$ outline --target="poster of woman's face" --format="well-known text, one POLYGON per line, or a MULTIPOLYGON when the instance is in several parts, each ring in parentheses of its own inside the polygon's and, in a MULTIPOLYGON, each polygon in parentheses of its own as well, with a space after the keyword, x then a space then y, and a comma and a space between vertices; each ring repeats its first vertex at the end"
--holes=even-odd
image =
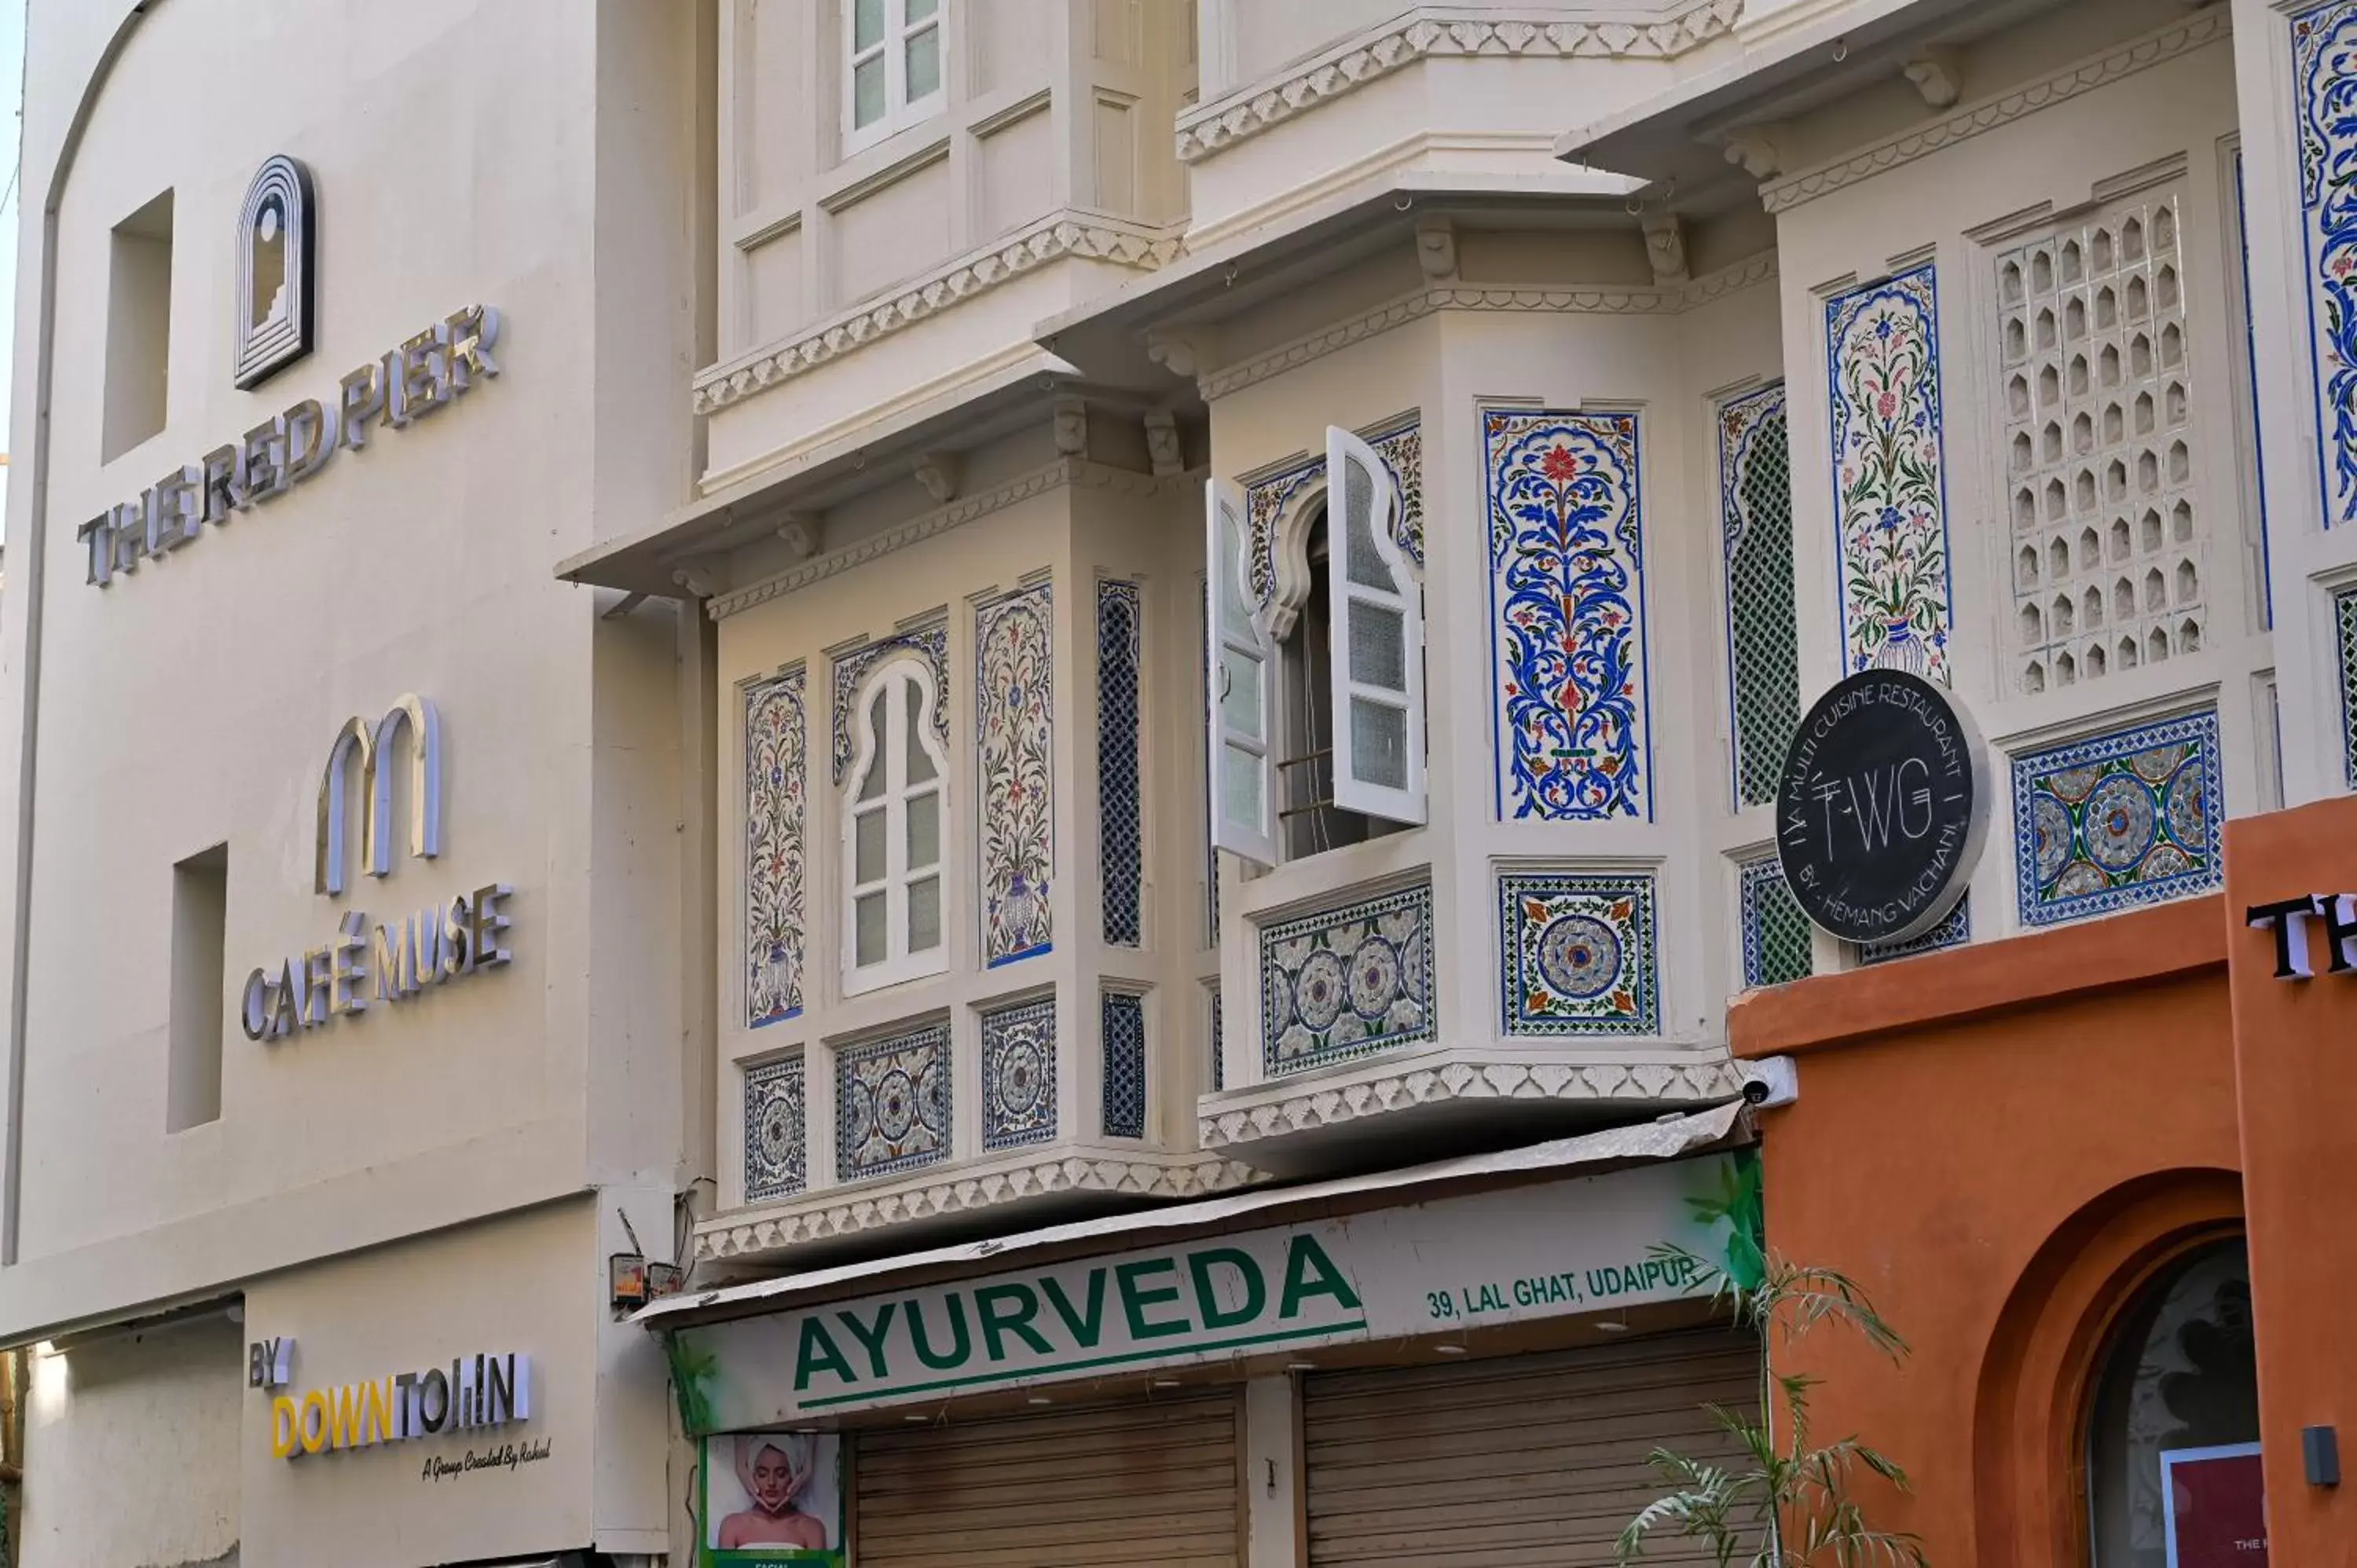
POLYGON ((844 1549, 841 1442, 837 1434, 807 1433, 747 1433, 707 1438, 705 1444, 704 1510, 705 1561, 709 1563, 793 1562, 841 1563, 844 1549))

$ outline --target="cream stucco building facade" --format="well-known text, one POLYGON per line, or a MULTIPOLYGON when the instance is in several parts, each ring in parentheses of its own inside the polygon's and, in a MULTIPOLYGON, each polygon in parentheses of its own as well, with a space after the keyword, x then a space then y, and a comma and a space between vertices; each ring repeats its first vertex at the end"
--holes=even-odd
POLYGON ((687 372, 708 353, 694 301, 710 38, 687 6, 439 4, 337 10, 203 0, 31 7, 9 591, 5 598, 8 1056, 0 1328, 32 1354, 17 1561, 30 1564, 350 1563, 661 1560, 671 1500, 662 1357, 609 1306, 608 1255, 667 1257, 707 1111, 693 843, 709 781, 676 720, 681 673, 701 657, 692 622, 551 581, 550 562, 675 502, 694 470, 687 372))
POLYGON ((687 1561, 791 1519, 754 1494, 757 1428, 844 1433, 828 1546, 879 1564, 1003 1549, 1026 1561, 1329 1562, 1557 1544, 1599 1562, 1644 1450, 1746 1376, 1749 1353, 1641 1264, 1685 1201, 1728 1223, 1737 1269, 1758 1189, 1724 1018, 1741 990, 2215 888, 2221 820, 2351 788, 2357 606, 2340 86, 2357 10, 2248 0, 1683 0, 1440 5, 1386 0, 791 0, 412 6, 321 18, 229 0, 34 6, 8 592, 9 1034, 0 1331, 38 1340, 24 1502, 27 1563, 350 1560, 404 1566, 579 1552, 687 1561), (1966 900, 1909 940, 1857 950, 1811 929, 1777 871, 1776 778, 1801 713, 1842 673, 1878 667, 1944 683, 1987 736, 1996 814, 1966 900), (479 1354, 532 1358, 532 1413, 462 1367, 447 1381, 515 1428, 285 1457, 277 1401, 386 1379, 479 1354), (608 1255, 673 1251, 700 1288, 650 1313, 662 1349, 608 1309, 608 1255), (1365 1320, 1219 1339, 1332 1281, 1365 1320), (1420 1285, 1440 1214, 1490 1277, 1420 1285), (1112 1353, 1069 1289, 1116 1291, 1135 1345, 1112 1353), (1306 1263, 1316 1221, 1366 1212, 1361 1251, 1306 1263), (1436 1465, 1501 1493, 1396 1501, 1436 1465), (548 1457, 443 1476, 495 1434, 548 1457), (189 1484, 126 1498, 121 1474, 163 1464, 189 1484), (1516 1249, 1568 1236, 1583 1267, 1516 1249))

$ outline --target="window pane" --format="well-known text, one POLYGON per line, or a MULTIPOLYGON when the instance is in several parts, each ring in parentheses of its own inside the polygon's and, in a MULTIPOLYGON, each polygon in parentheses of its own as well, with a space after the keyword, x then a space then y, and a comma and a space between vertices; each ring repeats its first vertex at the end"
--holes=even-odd
POLYGON ((940 28, 936 26, 909 38, 906 45, 906 90, 909 102, 917 102, 933 94, 941 86, 940 28))
POLYGON ((1263 759, 1233 746, 1225 746, 1223 819, 1258 832, 1262 822, 1262 779, 1263 759))
POLYGON ((938 11, 938 0, 907 0, 904 17, 906 25, 913 26, 935 16, 938 11))
POLYGON ((1241 575, 1242 550, 1240 534, 1233 517, 1223 508, 1221 514, 1221 558, 1207 564, 1210 572, 1216 575, 1214 582, 1223 630, 1236 639, 1250 641, 1256 636, 1241 575))
POLYGON ((880 41, 883 35, 885 0, 854 0, 854 52, 866 50, 880 41))
POLYGON ((1404 789, 1407 785, 1406 718, 1405 711, 1354 696, 1351 702, 1351 749, 1352 777, 1362 782, 1404 789))
POLYGON ((940 858, 939 793, 928 793, 909 800, 907 811, 907 865, 909 869, 920 869, 935 865, 940 858))
POLYGON ((920 737, 920 728, 924 723, 921 691, 911 680, 902 684, 906 712, 907 784, 913 785, 931 780, 936 777, 936 770, 920 737))
POLYGON ((856 899, 855 906, 856 946, 855 963, 860 967, 866 967, 882 961, 886 956, 886 896, 881 891, 856 899))
POLYGON ((1372 475, 1356 459, 1346 458, 1344 466, 1345 508, 1347 514, 1346 542, 1346 571, 1349 583, 1394 592, 1393 577, 1373 540, 1372 523, 1375 492, 1372 475))
POLYGON ((1355 602, 1348 607, 1349 674, 1351 682, 1402 692, 1406 689, 1404 613, 1387 607, 1355 602))
POLYGON ((940 881, 936 878, 928 878, 909 885, 908 901, 909 921, 909 950, 911 953, 933 950, 941 944, 940 881))
POLYGON ((886 104, 886 58, 879 54, 856 66, 854 70, 853 93, 855 127, 865 127, 879 121, 884 114, 886 104))
POLYGON ((861 814, 855 819, 855 885, 864 886, 881 880, 886 874, 887 811, 877 809, 861 814))
POLYGON ((886 786, 890 736, 886 724, 887 691, 879 688, 868 708, 864 740, 872 742, 871 760, 860 784, 857 800, 865 801, 879 799, 886 786))
POLYGON ((1231 733, 1259 738, 1263 732, 1260 703, 1259 661, 1242 656, 1230 650, 1222 650, 1222 660, 1224 689, 1220 704, 1222 722, 1231 733))

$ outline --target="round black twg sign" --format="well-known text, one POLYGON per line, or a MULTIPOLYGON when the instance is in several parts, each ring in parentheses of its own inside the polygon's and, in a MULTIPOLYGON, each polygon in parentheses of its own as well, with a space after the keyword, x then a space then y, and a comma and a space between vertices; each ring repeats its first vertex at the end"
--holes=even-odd
POLYGON ((1777 804, 1778 843, 1784 877, 1809 919, 1835 937, 1860 944, 1903 941, 1934 929, 1962 897, 1985 839, 1989 807, 1985 747, 1970 717, 1941 687, 1904 671, 1875 670, 1850 676, 1828 690, 1803 720, 1785 760, 1777 804))

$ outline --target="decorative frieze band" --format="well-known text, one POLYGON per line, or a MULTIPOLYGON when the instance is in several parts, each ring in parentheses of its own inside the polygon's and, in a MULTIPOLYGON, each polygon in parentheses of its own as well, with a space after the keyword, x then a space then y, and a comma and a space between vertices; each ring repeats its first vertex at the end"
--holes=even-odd
POLYGON ((1146 500, 1171 492, 1175 488, 1200 481, 1200 474, 1156 478, 1074 457, 1063 457, 1024 474, 991 490, 977 492, 840 549, 799 564, 786 571, 707 601, 707 614, 716 621, 879 558, 1032 497, 1070 487, 1103 488, 1146 500))
POLYGON ((1971 105, 1933 123, 1887 137, 1848 156, 1764 185, 1760 191, 1767 211, 1780 212, 2169 60, 2232 36, 2230 9, 2219 5, 2073 65, 2036 82, 1971 105))
POLYGON ((1067 211, 1052 214, 1009 237, 950 263, 879 301, 863 305, 816 326, 798 337, 706 370, 694 379, 692 407, 696 413, 709 413, 1003 284, 1049 261, 1072 255, 1150 271, 1169 263, 1182 246, 1177 231, 1067 211))
POLYGON ((1770 251, 1683 285, 1654 286, 1441 285, 1420 289, 1391 300, 1357 317, 1336 324, 1199 378, 1200 393, 1208 400, 1222 397, 1340 349, 1443 310, 1609 315, 1674 315, 1777 277, 1777 255, 1770 251))
POLYGON ((1694 0, 1670 14, 1570 18, 1556 7, 1510 9, 1453 5, 1418 5, 1309 59, 1238 90, 1182 116, 1177 129, 1176 154, 1182 162, 1196 162, 1426 58, 1486 55, 1562 59, 1673 58, 1730 30, 1743 10, 1743 0, 1694 0))

